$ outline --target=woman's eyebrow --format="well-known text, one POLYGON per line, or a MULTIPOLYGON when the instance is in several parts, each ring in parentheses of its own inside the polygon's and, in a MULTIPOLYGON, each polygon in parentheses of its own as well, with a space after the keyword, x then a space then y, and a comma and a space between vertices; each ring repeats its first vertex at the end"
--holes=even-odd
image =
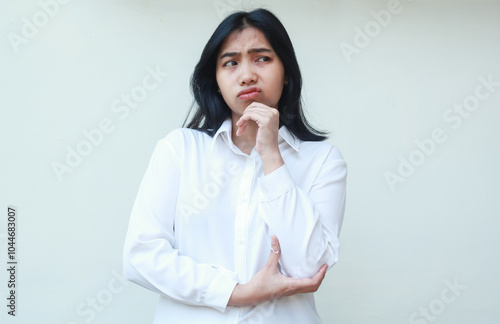
MULTIPOLYGON (((250 49, 246 52, 250 54, 253 53, 272 52, 273 52, 273 50, 269 48, 252 48, 250 49)), ((239 54, 241 52, 227 52, 223 54, 222 54, 219 59, 222 59, 226 57, 233 57, 239 54)))

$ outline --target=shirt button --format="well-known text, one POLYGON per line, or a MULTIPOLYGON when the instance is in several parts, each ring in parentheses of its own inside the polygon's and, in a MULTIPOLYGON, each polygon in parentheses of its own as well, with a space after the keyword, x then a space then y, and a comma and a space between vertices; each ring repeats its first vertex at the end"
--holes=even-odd
POLYGON ((239 244, 242 245, 246 244, 245 243, 245 239, 244 238, 240 238, 239 240, 239 244))
POLYGON ((247 202, 248 200, 248 196, 243 196, 242 198, 242 202, 247 202))

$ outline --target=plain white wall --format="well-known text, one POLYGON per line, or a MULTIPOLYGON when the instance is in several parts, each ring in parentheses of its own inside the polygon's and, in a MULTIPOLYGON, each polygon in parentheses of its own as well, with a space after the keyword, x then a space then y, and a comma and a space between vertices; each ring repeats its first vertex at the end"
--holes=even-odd
MULTIPOLYGON (((132 203, 156 141, 182 124, 192 100, 188 87, 189 77, 206 41, 223 17, 235 9, 264 6, 277 14, 292 37, 304 78, 304 99, 313 124, 332 131, 330 141, 340 148, 349 166, 347 205, 341 239, 340 262, 329 272, 317 296, 317 306, 325 323, 491 323, 500 321, 498 275, 500 271, 499 243, 500 141, 500 1, 486 0, 316 1, 184 1, 152 0, 63 1, 49 0, 15 2, 2 0, 0 14, 1 55, 0 64, 0 220, 0 262, 6 267, 7 205, 18 207, 18 317, 7 316, 7 307, 0 306, 1 323, 151 323, 158 296, 121 278, 121 251, 132 203), (54 163, 66 164, 67 151, 79 148, 89 154, 65 169, 59 179, 53 168, 54 163), (85 133, 101 126, 106 132, 96 145, 85 147, 85 133), (159 70, 154 89, 143 91, 139 88, 150 70, 159 70), (122 105, 123 96, 132 94, 131 109, 122 105)), ((0 271, 0 296, 7 296, 7 271, 0 271)))

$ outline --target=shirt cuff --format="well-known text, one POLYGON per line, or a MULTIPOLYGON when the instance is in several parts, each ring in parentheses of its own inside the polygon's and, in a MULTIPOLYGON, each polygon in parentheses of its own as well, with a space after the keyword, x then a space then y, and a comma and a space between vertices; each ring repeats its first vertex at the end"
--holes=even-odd
POLYGON ((268 174, 260 178, 259 177, 259 181, 261 192, 259 202, 268 202, 273 200, 281 196, 293 188, 295 184, 294 183, 288 169, 285 164, 279 168, 268 174))
POLYGON ((205 296, 204 301, 206 305, 214 308, 219 311, 223 313, 226 311, 227 305, 234 289, 237 283, 237 281, 227 276, 221 274, 215 277, 210 284, 206 292, 205 296))

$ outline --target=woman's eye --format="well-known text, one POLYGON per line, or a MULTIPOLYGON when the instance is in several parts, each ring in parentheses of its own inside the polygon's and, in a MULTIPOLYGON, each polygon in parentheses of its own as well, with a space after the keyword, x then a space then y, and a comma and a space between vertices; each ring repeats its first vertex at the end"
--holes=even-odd
POLYGON ((266 62, 270 60, 270 58, 268 57, 261 57, 257 60, 260 62, 266 62))
POLYGON ((227 67, 235 66, 237 63, 234 61, 229 61, 225 63, 224 62, 223 66, 229 66, 227 67))

